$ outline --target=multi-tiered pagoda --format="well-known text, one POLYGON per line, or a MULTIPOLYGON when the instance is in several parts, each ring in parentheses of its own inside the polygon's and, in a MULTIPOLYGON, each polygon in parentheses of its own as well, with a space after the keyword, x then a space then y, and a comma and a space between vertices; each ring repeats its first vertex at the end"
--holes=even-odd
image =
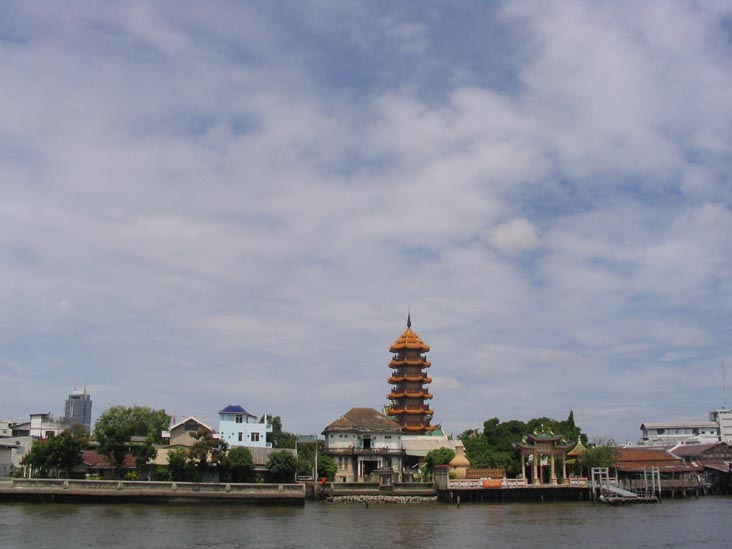
POLYGON ((414 434, 425 434, 436 429, 429 424, 434 413, 425 401, 433 398, 426 387, 433 380, 425 373, 431 364, 423 355, 431 350, 411 328, 411 318, 408 314, 407 328, 390 348, 390 352, 395 354, 388 366, 394 370, 388 382, 394 386, 387 397, 391 402, 385 413, 399 423, 404 430, 414 434))

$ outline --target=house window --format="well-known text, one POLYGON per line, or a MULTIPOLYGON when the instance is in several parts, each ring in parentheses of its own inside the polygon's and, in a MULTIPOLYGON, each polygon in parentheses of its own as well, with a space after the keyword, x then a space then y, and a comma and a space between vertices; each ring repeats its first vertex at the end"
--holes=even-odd
POLYGON ((256 442, 258 442, 260 439, 260 433, 251 433, 251 441, 256 442))
POLYGON ((244 433, 240 432, 238 434, 238 441, 242 441, 243 439, 243 434, 244 433))
POLYGON ((392 436, 390 435, 386 435, 383 437, 387 440, 391 440, 392 436))
POLYGON ((198 429, 198 424, 196 421, 190 420, 185 422, 184 428, 186 432, 196 432, 198 429))
POLYGON ((235 417, 235 422, 238 423, 242 423, 243 421, 243 415, 239 414, 238 413, 235 417))

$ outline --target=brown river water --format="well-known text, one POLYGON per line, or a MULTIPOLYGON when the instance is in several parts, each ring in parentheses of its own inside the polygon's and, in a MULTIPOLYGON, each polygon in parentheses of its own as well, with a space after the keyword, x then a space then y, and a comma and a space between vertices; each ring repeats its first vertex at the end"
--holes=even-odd
POLYGON ((500 548, 572 547, 585 548, 732 548, 732 497, 704 497, 699 499, 665 500, 662 504, 613 507, 589 502, 530 504, 464 504, 459 507, 441 503, 404 505, 392 504, 331 504, 309 503, 304 507, 202 506, 27 504, 0 504, 0 548, 185 548, 189 547, 254 548, 398 548, 402 549, 495 547, 500 548))

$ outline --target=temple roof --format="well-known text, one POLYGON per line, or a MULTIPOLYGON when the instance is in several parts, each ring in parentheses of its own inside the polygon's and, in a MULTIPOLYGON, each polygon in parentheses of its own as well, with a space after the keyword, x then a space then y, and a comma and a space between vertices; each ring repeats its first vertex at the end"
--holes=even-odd
POLYGON ((407 328, 401 335, 392 345, 390 348, 390 352, 397 352, 404 349, 417 350, 427 353, 430 349, 430 346, 424 343, 422 339, 411 329, 411 317, 408 315, 407 328))
POLYGON ((397 433, 403 431, 400 425, 383 414, 372 408, 353 408, 345 414, 333 422, 324 429, 323 434, 331 432, 357 432, 372 433, 376 432, 397 433))

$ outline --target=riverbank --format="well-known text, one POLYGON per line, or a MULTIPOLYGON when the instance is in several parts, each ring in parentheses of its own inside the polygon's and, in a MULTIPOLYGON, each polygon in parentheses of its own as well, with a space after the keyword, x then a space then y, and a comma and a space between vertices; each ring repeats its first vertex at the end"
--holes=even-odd
POLYGON ((0 502, 45 502, 68 503, 137 503, 160 504, 184 504, 199 503, 277 505, 288 505, 305 506, 305 487, 301 484, 254 484, 121 481, 44 479, 15 479, 9 482, 0 484, 0 502))

